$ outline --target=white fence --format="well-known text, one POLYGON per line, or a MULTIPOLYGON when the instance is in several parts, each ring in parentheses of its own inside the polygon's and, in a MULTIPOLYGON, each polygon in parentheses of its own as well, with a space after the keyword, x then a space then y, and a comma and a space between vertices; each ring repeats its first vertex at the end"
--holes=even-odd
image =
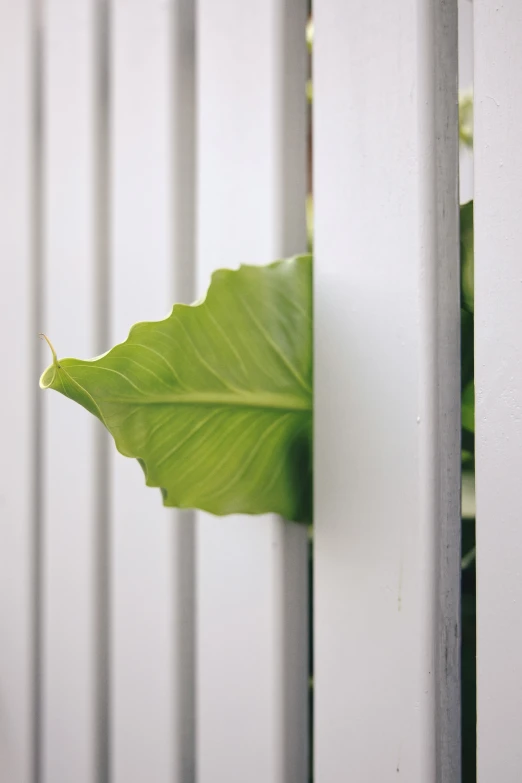
MULTIPOLYGON (((307 181, 305 0, 0 0, 0 260, 0 329, 4 375, 0 395, 0 783, 306 783, 309 775, 308 530, 273 518, 225 518, 163 509, 159 494, 144 487, 140 466, 116 454, 98 425, 78 407, 36 387, 46 358, 36 334, 49 333, 61 355, 93 356, 125 337, 132 322, 163 317, 174 301, 190 301, 204 291, 212 268, 246 262, 262 263, 306 249, 305 200, 307 181)), ((314 88, 315 334, 314 778, 316 783, 457 783, 460 779, 460 441, 457 74, 457 0, 315 1, 314 88)), ((474 0, 475 24, 462 39, 475 44, 476 317, 478 557, 478 780, 522 781, 522 667, 520 626, 505 607, 522 602, 521 447, 522 222, 520 218, 522 15, 520 0, 474 0)))

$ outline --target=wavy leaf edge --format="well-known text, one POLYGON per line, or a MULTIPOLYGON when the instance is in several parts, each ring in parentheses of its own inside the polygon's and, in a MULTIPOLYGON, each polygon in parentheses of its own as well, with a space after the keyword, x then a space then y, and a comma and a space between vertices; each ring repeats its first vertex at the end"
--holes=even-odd
MULTIPOLYGON (((235 267, 217 269, 211 274, 210 282, 204 295, 192 303, 175 303, 164 318, 157 320, 138 321, 132 325, 126 339, 114 345, 106 351, 90 359, 81 359, 82 364, 94 363, 107 356, 120 347, 127 345, 137 330, 142 328, 159 326, 169 321, 176 312, 205 308, 210 291, 218 278, 245 270, 277 270, 283 267, 289 267, 301 263, 312 263, 312 255, 308 253, 277 260, 265 265, 241 264, 235 267)), ((160 484, 151 481, 149 467, 146 460, 141 455, 131 453, 123 447, 108 425, 98 404, 85 388, 75 379, 71 377, 63 363, 78 360, 70 358, 59 359, 53 345, 47 335, 39 335, 47 342, 54 360, 42 373, 39 382, 40 388, 44 390, 51 388, 56 379, 56 372, 62 373, 62 386, 64 374, 80 393, 87 396, 92 403, 92 407, 82 403, 90 412, 97 416, 112 436, 118 452, 126 457, 136 459, 140 464, 145 475, 146 486, 161 489, 164 505, 179 508, 196 508, 191 504, 168 503, 168 490, 160 484)), ((279 513, 268 507, 258 512, 232 511, 218 511, 212 504, 207 505, 197 505, 198 509, 220 517, 235 513, 252 514, 279 513)), ((309 414, 311 419, 313 414, 313 388, 310 386, 309 402, 304 406, 302 398, 299 405, 295 407, 289 404, 284 408, 309 414)), ((297 521, 311 522, 309 518, 297 521)), ((70 397, 64 389, 64 396, 70 397)))

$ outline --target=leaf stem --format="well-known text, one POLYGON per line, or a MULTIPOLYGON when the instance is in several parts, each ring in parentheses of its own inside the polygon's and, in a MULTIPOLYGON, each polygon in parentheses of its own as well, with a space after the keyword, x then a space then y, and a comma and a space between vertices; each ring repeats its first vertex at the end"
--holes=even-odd
POLYGON ((49 338, 43 333, 39 333, 39 335, 38 335, 41 339, 45 340, 49 347, 52 353, 53 360, 53 364, 54 366, 59 368, 60 367, 55 349, 49 338))

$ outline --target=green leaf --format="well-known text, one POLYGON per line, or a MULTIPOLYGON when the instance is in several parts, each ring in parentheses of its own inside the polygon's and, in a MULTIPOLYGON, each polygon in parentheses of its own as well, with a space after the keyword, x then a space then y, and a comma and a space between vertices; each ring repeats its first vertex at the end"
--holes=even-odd
POLYGON ((474 433, 475 427, 475 412, 474 399, 475 395, 474 388, 474 381, 472 380, 467 385, 462 394, 462 409, 461 413, 462 421, 462 427, 469 432, 474 433))
POLYGON ((469 149, 473 149, 473 91, 471 90, 461 91, 459 95, 459 138, 463 145, 469 149))
POLYGON ((462 443, 465 454, 463 452, 463 463, 468 467, 474 463, 474 316, 474 246, 473 223, 473 201, 460 207, 460 249, 461 271, 461 377, 462 399, 462 443))
POLYGON ((461 206, 460 211, 460 245, 461 269, 462 306, 472 314, 474 310, 474 242, 473 219, 473 200, 461 206))
POLYGON ((120 453, 140 460, 148 486, 161 488, 165 505, 183 508, 199 508, 215 514, 275 512, 292 521, 310 522, 312 503, 311 455, 312 429, 312 257, 301 256, 262 267, 242 266, 237 270, 215 271, 205 299, 193 305, 175 305, 170 315, 163 321, 139 323, 133 326, 126 341, 94 360, 57 359, 53 351, 53 363, 41 376, 40 387, 54 389, 77 402, 100 419, 113 436, 120 453))
POLYGON ((461 308, 461 386, 463 391, 471 381, 473 381, 474 375, 474 315, 464 308, 461 308))

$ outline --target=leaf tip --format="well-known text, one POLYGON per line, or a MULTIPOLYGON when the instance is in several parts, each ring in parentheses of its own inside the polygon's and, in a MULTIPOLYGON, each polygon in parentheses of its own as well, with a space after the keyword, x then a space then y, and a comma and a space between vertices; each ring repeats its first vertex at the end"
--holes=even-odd
POLYGON ((41 376, 39 386, 43 389, 49 388, 52 384, 55 378, 56 370, 60 367, 55 349, 48 337, 43 333, 40 332, 38 336, 46 342, 51 350, 53 362, 44 372, 41 376))
POLYGON ((57 355, 53 345, 48 337, 43 333, 39 333, 39 337, 45 341, 48 345, 51 351, 53 359, 53 365, 59 366, 58 361, 57 355))

